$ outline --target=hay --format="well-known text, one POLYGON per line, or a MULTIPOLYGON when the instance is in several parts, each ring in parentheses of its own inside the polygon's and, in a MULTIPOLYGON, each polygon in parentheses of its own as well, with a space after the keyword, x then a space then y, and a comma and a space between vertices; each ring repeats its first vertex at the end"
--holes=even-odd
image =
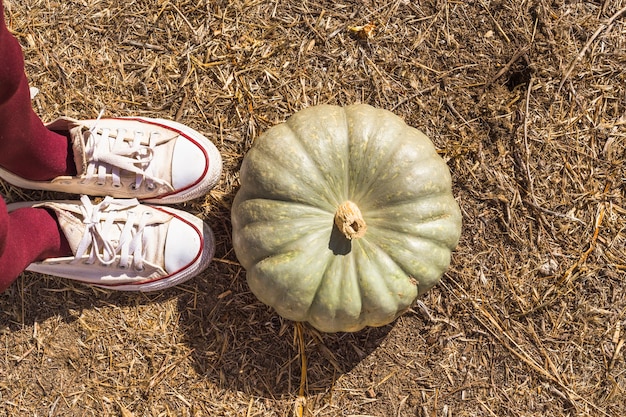
MULTIPOLYGON (((626 161, 626 31, 623 0, 590 2, 493 0, 295 1, 98 1, 5 1, 9 26, 23 45, 29 79, 40 91, 32 104, 45 121, 62 115, 94 118, 103 107, 109 115, 142 115, 178 119, 211 137, 224 156, 225 170, 221 183, 206 198, 180 206, 209 221, 218 239, 216 260, 205 273, 181 286, 158 294, 117 294, 28 272, 0 298, 0 415, 96 416, 348 416, 626 416, 625 325, 626 321, 624 165, 626 161), (238 166, 253 140, 262 132, 302 108, 320 103, 346 104, 361 101, 392 110, 431 137, 452 170, 455 193, 464 213, 464 233, 444 281, 392 325, 351 334, 323 335, 279 318, 250 294, 230 244, 230 204, 238 186, 238 166), (306 386, 300 372, 306 364, 306 386)), ((9 202, 61 197, 57 194, 25 191, 0 182, 0 191, 9 202)))

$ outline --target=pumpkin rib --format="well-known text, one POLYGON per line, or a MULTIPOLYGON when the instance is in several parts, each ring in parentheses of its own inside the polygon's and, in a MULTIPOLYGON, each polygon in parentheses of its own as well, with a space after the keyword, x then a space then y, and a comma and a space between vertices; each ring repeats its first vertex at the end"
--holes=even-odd
MULTIPOLYGON (((456 241, 452 243, 452 239, 448 240, 439 239, 432 236, 426 236, 416 235, 402 230, 403 237, 413 239, 427 243, 434 246, 433 250, 439 249, 445 251, 450 251, 450 248, 455 246, 456 241)), ((374 228, 374 226, 369 234, 374 235, 380 240, 384 236, 388 237, 394 234, 398 234, 398 231, 391 229, 382 227, 374 228)))
MULTIPOLYGON (((401 213, 408 212, 408 209, 404 209, 388 210, 382 213, 378 210, 377 213, 367 212, 367 220, 372 233, 376 233, 377 230, 391 231, 427 240, 431 240, 439 243, 443 247, 450 249, 456 246, 460 237, 459 232, 454 232, 453 235, 443 233, 440 235, 432 233, 428 234, 428 229, 433 229, 438 227, 446 230, 448 225, 452 223, 461 224, 461 215, 459 210, 447 210, 443 205, 440 207, 430 207, 433 211, 426 210, 422 213, 416 213, 416 209, 413 210, 414 216, 409 218, 393 217, 393 213, 401 213)), ((451 195, 450 199, 455 202, 451 195)), ((419 204, 423 206, 428 204, 419 204)))
POLYGON ((309 307, 306 316, 319 327, 330 329, 329 325, 341 322, 341 325, 336 327, 342 327, 348 317, 350 322, 360 319, 362 312, 362 305, 360 300, 349 300, 352 302, 346 303, 344 298, 348 293, 348 289, 352 287, 354 296, 354 289, 356 289, 357 294, 360 289, 354 273, 356 268, 354 256, 348 255, 346 259, 350 260, 342 269, 339 257, 331 257, 327 258, 326 266, 321 276, 321 280, 317 283, 316 294, 309 307), (337 280, 332 279, 338 275, 330 272, 335 269, 342 270, 341 279, 337 280), (329 307, 328 293, 339 295, 334 300, 330 300, 333 304, 332 308, 329 307), (352 310, 359 310, 356 316, 352 313, 342 308, 344 305, 353 307, 352 310), (322 311, 333 313, 332 316, 320 317, 325 315, 316 314, 320 307, 322 311), (346 277, 351 277, 350 282, 346 281, 346 277), (320 320, 315 319, 319 316, 320 320))
MULTIPOLYGON (((310 211, 309 215, 328 215, 331 219, 334 214, 333 210, 328 210, 308 204, 287 200, 283 200, 271 198, 261 198, 258 197, 254 198, 245 199, 236 205, 236 210, 246 211, 239 208, 245 205, 259 206, 258 209, 261 210, 265 209, 268 210, 267 216, 250 220, 253 222, 268 222, 275 221, 276 212, 268 211, 271 209, 277 210, 283 208, 281 205, 288 205, 290 214, 295 208, 296 212, 299 208, 298 218, 302 217, 303 213, 310 211), (265 205, 268 207, 260 207, 265 205)), ((289 216, 293 218, 297 216, 289 216)), ((241 221, 241 219, 237 219, 237 221, 241 221)))
MULTIPOLYGON (((351 148, 352 141, 349 132, 349 127, 348 113, 346 108, 339 108, 338 114, 341 114, 342 121, 341 125, 342 125, 344 131, 348 132, 346 133, 345 148, 343 156, 343 160, 346 165, 343 170, 344 176, 344 181, 343 194, 348 200, 351 193, 350 190, 351 181, 350 174, 351 148)), ((340 126, 335 127, 339 130, 341 130, 340 126)), ((340 201, 339 204, 343 204, 343 201, 340 201)))
POLYGON ((311 219, 302 218, 284 219, 249 222, 241 229, 237 228, 237 235, 245 239, 252 249, 247 250, 244 254, 240 249, 238 256, 245 259, 245 268, 268 257, 267 254, 288 250, 290 251, 297 250, 302 247, 308 247, 311 245, 300 245, 303 241, 310 240, 323 239, 329 235, 327 223, 333 221, 331 216, 326 222, 322 219, 308 223, 306 228, 302 227, 302 223, 311 219), (286 233, 289 238, 281 242, 270 241, 270 237, 282 236, 286 233), (276 230, 275 225, 282 226, 276 230))
MULTIPOLYGON (((383 176, 374 185, 370 186, 370 194, 368 204, 365 210, 392 207, 396 204, 408 201, 440 196, 450 195, 451 180, 446 167, 443 162, 435 159, 428 164, 412 168, 410 173, 400 178, 383 176), (403 193, 394 192, 398 187, 403 193)), ((412 161, 405 161, 405 165, 415 165, 416 163, 412 161)))
MULTIPOLYGON (((321 105, 305 109, 295 114, 286 121, 285 124, 293 134, 293 138, 301 145, 301 149, 305 150, 304 154, 309 158, 321 177, 320 185, 328 185, 332 177, 322 168, 326 159, 331 155, 326 154, 320 155, 320 159, 312 157, 317 153, 313 152, 315 148, 308 145, 315 143, 316 140, 320 140, 320 138, 312 137, 310 132, 315 130, 310 127, 306 129, 300 130, 300 124, 301 120, 311 116, 311 114, 323 113, 322 108, 332 108, 332 106, 321 105)), ((343 187, 334 195, 335 199, 334 206, 338 206, 343 202, 341 194, 345 194, 347 187, 347 173, 343 175, 342 181, 343 187)), ((323 129, 329 136, 331 133, 326 124, 319 122, 317 127, 323 129)), ((325 192, 336 189, 334 187, 320 187, 325 192)), ((347 152, 339 159, 347 163, 347 152)), ((346 138, 346 143, 349 143, 349 138, 346 138)), ((336 124, 331 127, 337 128, 336 124)), ((343 118, 345 121, 345 114, 343 118)))
MULTIPOLYGON (((287 184, 297 182, 300 186, 301 195, 305 197, 301 201, 312 206, 322 208, 320 202, 327 202, 327 208, 335 206, 334 202, 329 198, 320 198, 324 196, 330 197, 323 188, 324 178, 319 168, 312 162, 307 168, 316 168, 322 177, 306 180, 296 176, 303 171, 302 167, 296 169, 285 164, 282 158, 286 156, 284 152, 274 152, 261 144, 258 148, 254 148, 250 151, 246 166, 242 166, 240 175, 242 184, 252 183, 258 186, 248 186, 244 192, 247 199, 263 195, 264 199, 269 197, 280 200, 289 201, 294 201, 294 194, 288 194, 288 187, 274 187, 274 192, 266 188, 255 178, 263 178, 265 183, 269 183, 274 185, 282 183, 287 184), (284 193, 280 194, 275 192, 279 188, 284 193), (272 169, 264 169, 270 165, 272 169), (271 181, 267 180, 270 175, 271 181), (321 197, 316 199, 315 196, 321 197)), ((307 153, 298 150, 299 153, 307 153)))
POLYGON ((439 249, 446 250, 450 250, 451 244, 450 245, 451 239, 445 239, 446 235, 442 234, 441 238, 433 235, 425 234, 427 233, 421 234, 409 232, 405 230, 400 229, 396 229, 389 227, 379 228, 371 227, 371 233, 380 235, 377 232, 380 230, 384 230, 388 232, 397 233, 401 233, 412 238, 425 241, 431 243, 435 244, 439 249))
POLYGON ((284 250, 293 251, 297 250, 299 247, 298 243, 300 243, 315 235, 322 235, 327 235, 327 230, 325 226, 320 226, 316 229, 308 229, 306 234, 301 236, 300 238, 287 241, 282 245, 275 249, 279 250, 284 250))
MULTIPOLYGON (((355 187, 352 187, 351 194, 353 195, 352 199, 356 201, 362 202, 367 201, 367 193, 374 194, 375 189, 372 185, 376 183, 381 171, 383 171, 385 167, 394 156, 394 152, 389 152, 384 158, 382 162, 376 172, 370 179, 367 184, 355 182, 355 187), (357 189, 360 191, 357 193, 357 189)), ((365 204, 367 207, 367 203, 365 204)))
MULTIPOLYGON (((376 124, 374 129, 367 132, 360 131, 359 133, 366 133, 360 140, 366 139, 366 143, 376 142, 376 138, 389 136, 395 138, 402 138, 403 140, 399 146, 384 146, 383 148, 388 151, 384 158, 380 158, 379 148, 374 149, 375 155, 364 155, 364 159, 370 159, 374 156, 383 162, 378 164, 377 170, 371 176, 369 182, 360 184, 362 189, 368 190, 369 189, 379 187, 378 182, 381 177, 388 172, 390 166, 393 166, 395 161, 404 161, 403 155, 406 151, 406 147, 413 148, 417 147, 422 148, 423 152, 417 153, 416 158, 411 161, 412 164, 421 164, 425 161, 438 163, 439 158, 436 149, 430 140, 419 130, 407 125, 403 119, 388 111, 371 107, 367 108, 360 106, 349 106, 347 109, 354 107, 361 109, 370 118, 375 119, 377 118, 385 121, 385 125, 380 125, 376 124), (406 144, 408 136, 411 136, 410 144, 406 144)), ((443 171, 448 170, 446 166, 443 171)))
POLYGON ((368 239, 367 243, 378 252, 385 255, 384 258, 388 259, 396 268, 398 270, 402 272, 407 278, 411 277, 415 279, 415 280, 419 282, 417 277, 415 277, 413 273, 403 266, 401 262, 398 261, 383 248, 379 245, 375 243, 368 239))
POLYGON ((369 217, 375 217, 386 218, 391 208, 392 209, 400 210, 403 208, 408 209, 408 206, 413 206, 418 204, 421 206, 427 205, 430 200, 438 200, 444 197, 448 196, 451 202, 457 202, 449 192, 441 191, 443 192, 434 192, 424 195, 419 195, 420 202, 416 204, 415 202, 416 198, 412 197, 402 200, 391 202, 381 208, 369 208, 367 211, 369 217))
MULTIPOLYGON (((247 277, 250 288, 261 301, 271 306, 284 317, 297 321, 306 321, 303 307, 309 308, 316 295, 323 275, 317 271, 310 275, 311 282, 306 283, 302 276, 302 270, 284 275, 273 274, 268 280, 264 278, 268 264, 273 265, 289 270, 290 263, 302 257, 302 252, 295 251, 282 252, 264 259, 254 264, 247 272, 247 277), (293 305, 299 305, 298 312, 294 311, 293 305), (314 288, 308 292, 307 288, 314 288), (286 257, 290 260, 285 261, 286 257)), ((313 263, 326 264, 323 258, 308 257, 313 263)), ((273 272, 277 268, 271 268, 273 272)))
MULTIPOLYGON (((460 213, 456 211, 452 211, 443 206, 439 207, 435 206, 445 195, 431 195, 426 201, 417 203, 409 201, 399 202, 384 209, 370 209, 365 212, 369 222, 374 222, 379 225, 391 221, 401 221, 421 224, 440 219, 447 216, 456 217, 460 217, 460 213)), ((450 195, 450 201, 455 201, 450 195)))
MULTIPOLYGON (((357 179, 353 180, 350 189, 350 193, 354 200, 362 202, 366 199, 365 195, 368 190, 375 190, 374 184, 376 184, 382 173, 388 170, 390 163, 398 153, 397 148, 386 146, 382 147, 386 152, 382 157, 380 153, 380 147, 375 146, 377 141, 371 138, 379 137, 382 127, 378 126, 376 129, 366 132, 360 131, 360 136, 350 141, 351 144, 361 141, 366 140, 366 149, 369 151, 362 150, 354 152, 350 150, 347 173, 353 172, 352 166, 357 165, 364 159, 371 159, 372 153, 376 155, 376 159, 380 161, 375 171, 370 174, 368 180, 364 182, 364 178, 368 175, 362 175, 359 169, 357 179), (351 155, 358 155, 352 159, 351 155), (374 141, 374 145, 370 144, 374 141), (366 191, 363 194, 362 190, 366 191)), ((394 121, 394 126, 397 130, 397 137, 407 126, 399 118, 394 121), (399 120, 404 126, 397 123, 399 120)), ((370 117, 379 117, 381 112, 374 109, 368 109, 367 113, 371 113, 370 117)), ((351 105, 344 111, 350 114, 351 119, 358 119, 353 111, 348 110, 352 108, 351 105)), ((353 129, 348 129, 350 135, 354 133, 353 129)), ((383 110, 382 114, 387 114, 383 110)))
MULTIPOLYGON (((343 170, 344 176, 344 185, 343 194, 348 201, 353 194, 352 190, 351 167, 352 158, 351 157, 352 142, 349 133, 347 135, 344 164, 345 162, 345 166, 343 170)), ((348 115, 344 108, 342 110, 344 129, 348 132, 348 115)), ((345 200, 340 202, 341 205, 345 200)))
MULTIPOLYGON (((403 245, 401 248, 398 241, 393 242, 393 238, 388 238, 379 235, 377 239, 379 248, 387 253, 394 262, 409 276, 414 278, 418 283, 419 293, 421 294, 434 285, 439 279, 442 274, 438 271, 443 271, 450 261, 450 246, 437 244, 428 239, 417 239, 412 242, 418 241, 427 244, 422 246, 432 246, 428 249, 422 249, 420 255, 413 250, 405 249, 403 245), (415 270, 409 267, 410 261, 414 261, 418 259, 432 259, 435 254, 439 256, 443 255, 441 262, 433 261, 428 262, 418 261, 418 265, 414 265, 415 270), (397 250, 392 253, 389 252, 392 247, 397 250), (422 286, 426 287, 423 291, 422 286), (388 244, 383 243, 388 242, 388 244)), ((409 238, 405 236, 402 240, 406 242, 409 238)))
POLYGON ((321 279, 316 287, 315 294, 310 303, 306 311, 305 315, 306 317, 310 317, 312 313, 311 309, 313 309, 316 302, 320 297, 319 286, 324 282, 324 278, 326 277, 327 272, 330 268, 330 266, 331 262, 325 262, 324 265, 324 269, 320 274, 321 279))
MULTIPOLYGON (((324 227, 320 227, 316 230, 309 230, 295 239, 283 242, 280 244, 269 247, 265 246, 261 248, 263 254, 259 254, 250 258, 249 264, 254 266, 254 264, 270 258, 265 254, 274 251, 295 251, 299 247, 298 244, 302 242, 310 239, 310 236, 326 234, 326 231, 324 227)), ((251 234, 244 230, 244 235, 248 235, 251 234)), ((257 239, 252 239, 248 238, 249 241, 253 242, 257 239)), ((250 256, 241 254, 240 256, 250 256)))
MULTIPOLYGON (((392 271, 384 271, 378 266, 382 258, 393 263, 397 269, 407 276, 407 280, 410 284, 409 274, 399 265, 384 251, 378 246, 367 240, 363 240, 360 244, 363 248, 363 252, 360 256, 369 260, 367 267, 356 267, 362 272, 358 274, 362 300, 368 302, 361 302, 366 305, 375 305, 384 311, 380 318, 376 319, 372 316, 372 309, 368 310, 368 317, 373 320, 372 324, 377 323, 387 323, 395 317, 397 313, 397 304, 391 294, 395 293, 397 288, 391 286, 397 283, 389 279, 383 280, 379 280, 387 291, 382 293, 386 295, 384 302, 379 291, 375 291, 376 296, 372 297, 364 291, 369 285, 376 286, 376 279, 384 274, 388 276, 392 274, 392 271), (376 268, 376 278, 371 272, 371 268, 376 268), (394 306, 393 311, 385 306, 394 306), (373 258, 377 261, 376 263, 373 258)), ((417 293, 417 288, 415 294, 411 294, 410 299, 406 304, 409 306, 417 293)))
MULTIPOLYGON (((246 189, 240 188, 242 195, 240 199, 244 199, 246 200, 262 198, 267 200, 271 200, 287 202, 296 202, 305 205, 315 207, 321 210, 325 209, 318 205, 314 204, 314 200, 308 201, 304 200, 302 201, 294 200, 294 196, 281 195, 272 193, 267 190, 260 189, 256 187, 246 187, 246 189), (259 197, 262 195, 266 195, 271 194, 269 197, 259 197)), ((301 194, 308 196, 317 195, 308 183, 307 192, 301 194)), ((286 170, 287 174, 283 175, 283 177, 288 177, 292 179, 294 178, 290 171, 286 170)), ((242 181, 246 181, 247 174, 246 177, 242 176, 242 181)), ((328 208, 333 206, 329 203, 328 203, 328 208)), ((325 211, 329 211, 327 208, 325 211)))
MULTIPOLYGON (((326 179, 326 174, 322 170, 319 165, 318 161, 312 158, 310 153, 302 139, 303 139, 301 134, 295 130, 291 123, 289 123, 290 118, 283 124, 291 133, 291 137, 295 143, 299 146, 299 150, 310 162, 309 166, 315 168, 318 174, 318 179, 317 184, 319 184, 321 191, 325 192, 324 187, 321 187, 321 183, 322 185, 326 179)), ((336 202, 340 201, 337 197, 336 202)))

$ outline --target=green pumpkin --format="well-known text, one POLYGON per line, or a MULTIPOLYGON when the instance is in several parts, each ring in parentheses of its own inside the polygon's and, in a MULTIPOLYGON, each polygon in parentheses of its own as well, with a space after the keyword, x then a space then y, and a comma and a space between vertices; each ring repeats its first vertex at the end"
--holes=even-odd
POLYGON ((461 231, 461 212, 452 194, 450 172, 430 140, 420 131, 407 125, 391 112, 361 104, 344 107, 325 105, 315 106, 296 113, 284 123, 274 126, 258 138, 244 158, 240 173, 240 188, 232 205, 233 245, 238 259, 245 269, 249 286, 257 297, 287 319, 308 322, 321 332, 356 331, 366 326, 380 326, 390 323, 413 303, 415 299, 436 284, 449 265, 452 250, 457 245, 461 231))

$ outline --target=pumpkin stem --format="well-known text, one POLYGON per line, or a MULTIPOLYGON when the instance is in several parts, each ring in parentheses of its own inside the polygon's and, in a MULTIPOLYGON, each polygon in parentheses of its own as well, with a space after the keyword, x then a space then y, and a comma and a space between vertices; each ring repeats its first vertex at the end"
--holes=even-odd
POLYGON ((335 214, 334 222, 340 231, 344 234, 346 238, 350 240, 363 237, 365 234, 367 227, 360 210, 356 204, 348 200, 339 206, 335 214))

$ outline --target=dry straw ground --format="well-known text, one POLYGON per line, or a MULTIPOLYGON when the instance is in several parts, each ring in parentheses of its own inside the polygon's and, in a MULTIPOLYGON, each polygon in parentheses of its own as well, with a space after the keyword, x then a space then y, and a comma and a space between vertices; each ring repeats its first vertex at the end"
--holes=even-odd
MULTIPOLYGON (((6 0, 8 24, 23 46, 29 79, 41 91, 32 104, 45 121, 63 115, 94 118, 103 107, 109 115, 143 115, 178 119, 207 134, 224 155, 225 169, 221 184, 204 199, 183 206, 212 224, 218 240, 216 259, 204 274, 175 289, 148 295, 107 292, 66 281, 28 273, 0 297, 0 416, 426 416, 626 416, 626 207, 625 203, 626 119, 626 1, 622 0, 192 0, 6 0), (363 101, 393 111, 431 137, 452 170, 454 189, 464 215, 464 233, 443 282, 391 326, 349 334, 325 334, 281 320, 250 293, 231 247, 229 208, 238 186, 238 166, 256 136, 300 109, 320 103, 346 104, 363 101), (307 384, 303 384, 300 342, 306 355, 307 384), (347 27, 369 25, 370 33, 350 31, 347 27)), ((8 201, 56 198, 60 195, 24 191, 0 182, 0 191, 8 201)))

